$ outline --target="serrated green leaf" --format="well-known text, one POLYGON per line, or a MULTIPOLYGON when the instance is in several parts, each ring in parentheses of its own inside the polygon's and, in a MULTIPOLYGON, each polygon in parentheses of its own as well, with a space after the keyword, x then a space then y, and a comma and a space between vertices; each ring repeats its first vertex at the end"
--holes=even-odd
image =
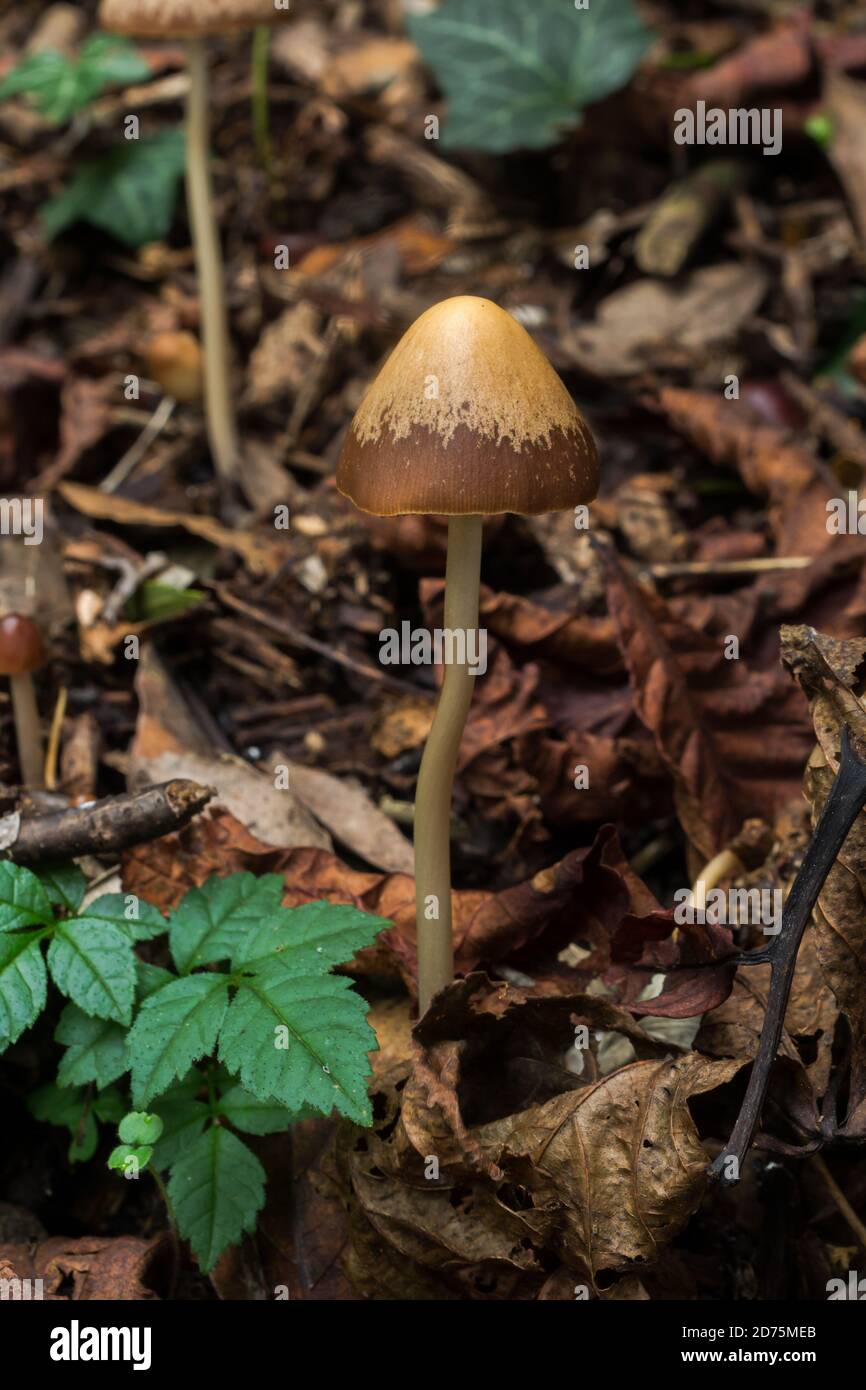
POLYGON ((155 938, 168 930, 168 922, 158 909, 132 894, 115 893, 103 895, 89 904, 85 914, 88 918, 110 922, 126 931, 132 940, 139 941, 155 938))
POLYGON ((630 0, 593 0, 587 9, 577 9, 571 0, 444 0, 432 13, 406 17, 407 29, 448 100, 448 116, 442 146, 476 149, 501 154, 517 149, 538 149, 557 143, 565 130, 578 124, 583 107, 621 88, 629 79, 652 39, 630 0))
POLYGON ((37 875, 51 904, 62 908, 72 913, 77 911, 87 889, 87 878, 75 863, 63 863, 40 867, 37 875))
POLYGON ((47 991, 47 974, 40 943, 42 934, 38 932, 0 936, 0 1053, 16 1041, 26 1029, 34 1023, 45 1006, 47 991))
POLYGON ((158 1114, 164 1125, 162 1136, 155 1147, 153 1165, 161 1170, 171 1166, 189 1146, 190 1142, 202 1132, 211 1114, 209 1104, 197 1098, 203 1087, 205 1079, 194 1067, 183 1079, 169 1088, 153 1105, 153 1113, 158 1114))
POLYGON ((175 975, 167 969, 136 959, 136 997, 139 1004, 148 997, 176 979, 175 975))
POLYGON ((120 36, 97 34, 88 40, 75 58, 68 58, 58 51, 48 50, 30 55, 15 67, 0 83, 0 101, 14 95, 29 95, 40 112, 53 124, 62 124, 85 107, 107 87, 141 81, 150 76, 150 68, 129 42, 120 36))
POLYGON ((164 1127, 163 1122, 158 1115, 145 1112, 132 1111, 125 1114, 119 1125, 118 1134, 121 1142, 135 1146, 146 1145, 153 1146, 161 1136, 164 1127))
POLYGON ((36 875, 25 867, 0 860, 0 932, 9 932, 21 927, 51 924, 54 919, 48 895, 36 875))
POLYGON ((188 1240, 204 1274, 212 1269, 223 1250, 254 1229, 257 1215, 264 1203, 265 1172, 259 1161, 239 1138, 222 1126, 213 1125, 190 1145, 173 1166, 168 1187, 168 1192, 181 1236, 188 1240))
POLYGON ((352 991, 349 978, 326 975, 301 978, 285 971, 275 960, 242 979, 220 1033, 219 1056, 224 1065, 260 1100, 274 1099, 293 1112, 307 1105, 323 1115, 335 1110, 360 1124, 371 1124, 371 1110, 365 1081, 370 1069, 367 1054, 376 1047, 375 1036, 366 1021, 367 1003, 352 991))
POLYGON ((128 1024, 131 1018, 136 986, 135 959, 128 935, 114 925, 85 917, 58 924, 48 951, 49 970, 58 988, 89 1015, 128 1024))
POLYGON ((170 924, 170 947, 178 971, 184 974, 203 964, 230 959, 242 939, 258 925, 263 917, 274 912, 279 906, 284 887, 280 875, 270 874, 257 878, 249 872, 239 872, 226 877, 211 876, 201 887, 192 889, 173 912, 170 924))
POLYGON ((123 1097, 116 1087, 112 1086, 92 1097, 92 1105, 94 1113, 101 1122, 118 1125, 127 1109, 127 1105, 123 1097))
POLYGON ((62 1087, 81 1086, 93 1082, 101 1090, 124 1074, 128 1066, 126 1054, 126 1030, 122 1025, 110 1020, 89 1017, 76 1004, 68 1003, 60 1017, 54 1036, 55 1041, 67 1047, 58 1069, 57 1083, 62 1087))
POLYGON ((164 239, 171 229, 179 182, 185 169, 185 144, 181 130, 168 130, 136 141, 130 140, 95 161, 81 165, 65 190, 41 208, 40 212, 46 235, 51 240, 76 221, 84 221, 112 235, 131 248, 164 239))
POLYGON ((357 951, 370 944, 381 930, 393 926, 391 922, 350 906, 318 901, 291 909, 283 908, 261 921, 246 934, 237 947, 232 962, 232 969, 270 957, 279 957, 287 969, 306 974, 328 971, 331 966, 351 959, 357 951))
POLYGON ((203 974, 175 980, 150 996, 143 1004, 128 1037, 127 1047, 131 1066, 133 1102, 137 1106, 143 1106, 166 1090, 175 1079, 185 1075, 192 1063, 213 1051, 227 1008, 227 977, 214 974, 203 974))
POLYGON ((234 1085, 223 1093, 219 1102, 219 1113, 238 1129, 256 1135, 265 1135, 284 1131, 299 1119, 316 1112, 307 1110, 298 1114, 290 1112, 282 1105, 269 1100, 262 1100, 253 1095, 240 1085, 234 1085))

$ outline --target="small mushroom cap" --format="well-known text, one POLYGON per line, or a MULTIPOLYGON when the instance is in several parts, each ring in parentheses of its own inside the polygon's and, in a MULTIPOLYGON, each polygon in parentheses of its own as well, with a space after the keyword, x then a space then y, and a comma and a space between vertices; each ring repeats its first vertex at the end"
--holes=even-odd
POLYGON ((402 337, 365 395, 343 445, 336 474, 337 487, 362 510, 384 516, 408 513, 455 515, 511 512, 529 515, 564 509, 595 498, 598 487, 597 451, 590 430, 557 374, 524 328, 502 308, 483 298, 460 296, 440 302, 421 315, 402 337))
POLYGON ((290 16, 285 7, 278 7, 274 0, 102 0, 99 15, 100 27, 107 31, 138 37, 187 36, 218 34, 279 22, 290 16))
POLYGON ((0 676, 17 676, 30 672, 43 664, 47 656, 38 629, 30 618, 15 614, 9 614, 0 621, 0 676))

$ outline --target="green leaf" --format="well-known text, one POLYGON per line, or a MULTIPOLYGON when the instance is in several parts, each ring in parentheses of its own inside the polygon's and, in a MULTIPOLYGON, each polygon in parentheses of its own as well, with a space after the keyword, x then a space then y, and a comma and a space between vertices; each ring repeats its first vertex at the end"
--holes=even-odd
POLYGON ((334 1109, 358 1123, 370 1125, 372 1116, 365 1081, 370 1069, 366 1054, 376 1047, 376 1039, 366 1020, 367 1003, 351 989, 350 979, 331 975, 300 977, 286 971, 280 961, 271 961, 252 975, 243 977, 222 1027, 219 1050, 220 1061, 260 1100, 274 1099, 292 1112, 308 1106, 325 1115, 334 1109))
POLYGON ((123 1026, 110 1020, 89 1017, 76 1004, 70 1003, 63 1009, 53 1039, 67 1048, 58 1067, 57 1081, 61 1087, 80 1086, 92 1082, 101 1090, 124 1074, 128 1068, 126 1052, 126 1031, 123 1026))
POLYGON ((51 904, 73 913, 77 911, 87 889, 87 879, 78 866, 73 863, 63 863, 41 867, 38 871, 38 877, 51 904))
POLYGON ((227 1007, 227 977, 208 973, 175 980, 150 996, 143 1004, 128 1037, 127 1045, 131 1068, 133 1101, 138 1106, 143 1106, 166 1090, 174 1079, 185 1075, 192 1063, 213 1050, 227 1007))
POLYGON ((448 99, 448 119, 442 146, 476 149, 501 154, 517 149, 540 149, 558 142, 564 131, 579 123, 583 107, 621 88, 628 81, 652 39, 630 0, 593 0, 587 9, 577 9, 571 0, 446 0, 429 14, 406 17, 407 28, 448 99))
POLYGON ((87 105, 107 87, 144 80, 151 75, 150 68, 129 42, 119 36, 96 34, 85 43, 76 58, 70 59, 55 50, 46 50, 27 57, 10 72, 0 84, 0 100, 16 95, 29 95, 40 112, 53 124, 62 124, 87 105))
POLYGON ((97 160, 80 166, 72 181, 64 191, 40 209, 46 235, 51 240, 76 221, 86 221, 132 248, 163 239, 168 235, 173 221, 178 184, 185 168, 185 143, 182 131, 173 129, 135 141, 127 141, 97 160))
POLYGON ((124 607, 124 615, 134 622, 161 621, 183 615, 199 605, 207 597, 203 591, 189 588, 184 589, 152 581, 144 581, 124 607))
POLYGON ((198 1094, 203 1088, 204 1078, 196 1069, 192 1069, 184 1079, 172 1086, 155 1102, 153 1109, 163 1122, 164 1128, 163 1133, 155 1148, 154 1166, 161 1170, 171 1166, 187 1149, 191 1141, 201 1133, 211 1115, 210 1104, 198 1099, 198 1094))
POLYGON ((170 917, 170 947, 178 971, 185 974, 197 966, 230 958, 246 935, 258 925, 263 916, 273 913, 279 906, 284 887, 282 877, 273 873, 258 878, 248 872, 239 872, 226 877, 211 876, 200 888, 191 889, 170 917))
POLYGON ((58 924, 48 952, 48 962, 52 977, 60 990, 76 1003, 89 1015, 128 1024, 131 1019, 136 980, 135 959, 128 936, 119 928, 109 923, 83 917, 58 924))
POLYGON ((163 1131, 164 1126, 162 1121, 158 1115, 142 1112, 131 1111, 124 1116, 120 1123, 118 1132, 120 1140, 124 1143, 132 1145, 154 1145, 159 1139, 163 1131))
POLYGON ((327 971, 331 966, 348 960, 360 949, 370 944, 381 930, 392 926, 392 922, 348 906, 319 901, 291 909, 283 909, 259 922, 239 944, 233 958, 233 969, 272 956, 278 957, 287 968, 305 974, 327 971))
POLYGON ((150 1162, 153 1154, 153 1146, 142 1146, 138 1147, 128 1144, 121 1144, 112 1151, 107 1162, 109 1169, 122 1172, 127 1178, 137 1178, 150 1162))
POLYGON ((112 1086, 93 1097, 93 1112, 103 1123, 119 1124, 127 1108, 124 1098, 116 1087, 112 1086))
POLYGON ((136 995, 138 1002, 142 1001, 176 979, 175 975, 168 970, 136 959, 136 978, 137 982, 136 995))
POLYGON ((168 1192, 181 1236, 188 1240, 204 1274, 212 1269, 223 1250, 254 1229, 257 1215, 264 1203, 265 1172, 261 1164, 240 1139, 224 1127, 214 1124, 193 1142, 172 1168, 168 1192))
POLYGON ((27 1098, 27 1106, 30 1112, 37 1120, 68 1129, 71 1139, 68 1155, 70 1163, 86 1161, 94 1155, 98 1141, 98 1127, 86 1090, 59 1089, 53 1082, 39 1088, 27 1098))
POLYGON ((47 973, 40 944, 42 933, 34 933, 0 936, 0 1053, 16 1041, 26 1029, 34 1023, 45 1006, 47 991, 47 973))
POLYGON ((104 895, 90 903, 86 910, 86 917, 110 922, 124 930, 135 941, 153 939, 168 930, 168 922, 158 909, 133 894, 116 893, 104 895))
POLYGON ((53 923, 54 919, 48 895, 36 875, 25 867, 0 860, 0 932, 8 932, 23 926, 45 925, 53 923))
POLYGON ((270 1100, 262 1100, 253 1095, 240 1085, 234 1085, 219 1098, 219 1113, 238 1129, 256 1135, 265 1135, 284 1131, 303 1116, 289 1111, 283 1106, 270 1100))

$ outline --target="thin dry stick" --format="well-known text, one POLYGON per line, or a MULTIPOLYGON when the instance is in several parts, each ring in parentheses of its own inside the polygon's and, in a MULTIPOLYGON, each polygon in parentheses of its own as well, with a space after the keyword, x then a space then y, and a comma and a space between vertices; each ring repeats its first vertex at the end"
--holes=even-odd
POLYGON ((839 1210, 862 1247, 866 1251, 866 1225, 857 1214, 842 1190, 836 1182, 821 1155, 816 1154, 811 1157, 812 1165, 820 1175, 839 1210))
POLYGON ((45 759, 44 772, 45 787, 49 790, 55 790, 57 783, 57 765, 60 739, 63 721, 66 712, 68 693, 67 689, 64 685, 59 690, 52 719, 45 759))
POLYGON ((210 166, 209 76, 206 46, 201 38, 193 38, 188 41, 188 61, 190 84, 187 108, 187 199, 198 273, 202 326, 206 419, 211 452, 218 476, 224 483, 234 478, 238 457, 238 440, 232 402, 229 363, 229 339, 220 243, 213 206, 210 166))
MULTIPOLYGON (((416 921, 418 961, 419 1011, 423 1015, 433 995, 452 981, 453 969, 450 857, 450 828, 452 789, 459 747, 474 689, 474 678, 467 664, 447 664, 440 697, 423 756, 417 785, 415 820, 416 921)), ((480 570, 483 520, 481 516, 453 516, 449 518, 444 625, 447 630, 468 633, 478 626, 480 570)))

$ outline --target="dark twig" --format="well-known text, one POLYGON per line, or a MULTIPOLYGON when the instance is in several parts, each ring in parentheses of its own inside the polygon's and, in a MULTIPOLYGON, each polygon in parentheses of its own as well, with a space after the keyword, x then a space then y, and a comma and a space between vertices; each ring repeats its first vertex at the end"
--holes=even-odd
POLYGON ((179 829, 203 809, 215 794, 214 789, 186 780, 177 779, 136 793, 106 798, 88 805, 21 820, 18 836, 0 857, 25 865, 65 860, 86 854, 113 854, 140 842, 154 839, 179 829))
POLYGON ((847 726, 843 725, 839 768, 801 866, 785 904, 781 932, 772 944, 760 951, 743 953, 733 959, 744 965, 767 963, 771 964, 771 981, 758 1051, 738 1117, 728 1144, 709 1169, 710 1177, 730 1183, 738 1180, 742 1163, 753 1139, 767 1092, 771 1070, 779 1046, 800 943, 821 889, 858 814, 866 802, 866 766, 853 750, 847 726))

